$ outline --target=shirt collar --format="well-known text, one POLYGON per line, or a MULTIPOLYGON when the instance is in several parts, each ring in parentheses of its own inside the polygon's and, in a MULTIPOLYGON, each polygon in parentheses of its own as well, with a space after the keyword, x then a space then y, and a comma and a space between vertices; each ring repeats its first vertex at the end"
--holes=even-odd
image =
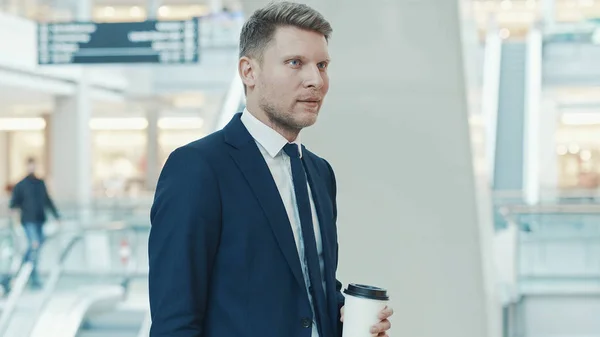
MULTIPOLYGON (((245 108, 240 119, 250 134, 269 154, 273 158, 277 156, 288 142, 283 136, 262 122, 253 115, 245 108)), ((300 156, 302 157, 302 148, 299 134, 296 140, 291 143, 298 144, 300 156)))

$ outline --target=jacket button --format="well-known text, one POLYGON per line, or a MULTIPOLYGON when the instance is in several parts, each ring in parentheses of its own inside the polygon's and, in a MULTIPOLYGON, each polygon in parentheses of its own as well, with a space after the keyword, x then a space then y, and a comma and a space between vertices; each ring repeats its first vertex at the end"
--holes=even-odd
POLYGON ((311 327, 312 323, 312 321, 308 318, 302 318, 301 320, 301 324, 303 328, 307 328, 311 327))

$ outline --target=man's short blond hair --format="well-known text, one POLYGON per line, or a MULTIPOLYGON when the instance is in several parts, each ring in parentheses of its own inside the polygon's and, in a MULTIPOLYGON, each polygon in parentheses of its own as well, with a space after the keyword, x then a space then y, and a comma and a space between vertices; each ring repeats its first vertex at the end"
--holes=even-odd
POLYGON ((263 52, 275 34, 276 28, 286 26, 290 26, 305 30, 316 32, 322 34, 328 41, 332 33, 332 29, 330 23, 317 11, 306 5, 285 1, 270 4, 265 7, 255 11, 243 26, 240 37, 240 46, 239 44, 240 57, 244 56, 256 59, 262 62, 263 52))

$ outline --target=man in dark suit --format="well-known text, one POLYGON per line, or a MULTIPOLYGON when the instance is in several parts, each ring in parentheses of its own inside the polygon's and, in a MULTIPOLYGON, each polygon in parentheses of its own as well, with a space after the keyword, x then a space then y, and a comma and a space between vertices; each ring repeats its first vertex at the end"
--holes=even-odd
MULTIPOLYGON (((152 227, 149 240, 149 285, 152 320, 151 337, 335 337, 341 335, 344 298, 336 274, 338 260, 336 190, 334 173, 328 162, 312 153, 301 144, 299 132, 314 123, 329 87, 328 71, 328 39, 332 31, 328 22, 316 11, 305 5, 280 2, 256 11, 242 28, 238 69, 244 84, 247 98, 247 109, 236 115, 224 129, 178 149, 171 154, 160 176, 151 213, 152 227)), ((387 308, 380 313, 381 322, 373 327, 372 334, 385 337, 390 325, 391 309, 387 308)))

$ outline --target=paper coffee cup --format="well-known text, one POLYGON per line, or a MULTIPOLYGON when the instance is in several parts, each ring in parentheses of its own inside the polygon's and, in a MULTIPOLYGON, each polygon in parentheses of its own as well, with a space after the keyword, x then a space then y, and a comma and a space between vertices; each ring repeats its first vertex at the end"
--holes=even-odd
POLYGON ((380 322, 379 314, 386 306, 389 300, 387 290, 372 286, 357 284, 351 284, 344 290, 345 296, 344 314, 343 333, 342 337, 370 337, 374 335, 369 331, 372 326, 380 322))

